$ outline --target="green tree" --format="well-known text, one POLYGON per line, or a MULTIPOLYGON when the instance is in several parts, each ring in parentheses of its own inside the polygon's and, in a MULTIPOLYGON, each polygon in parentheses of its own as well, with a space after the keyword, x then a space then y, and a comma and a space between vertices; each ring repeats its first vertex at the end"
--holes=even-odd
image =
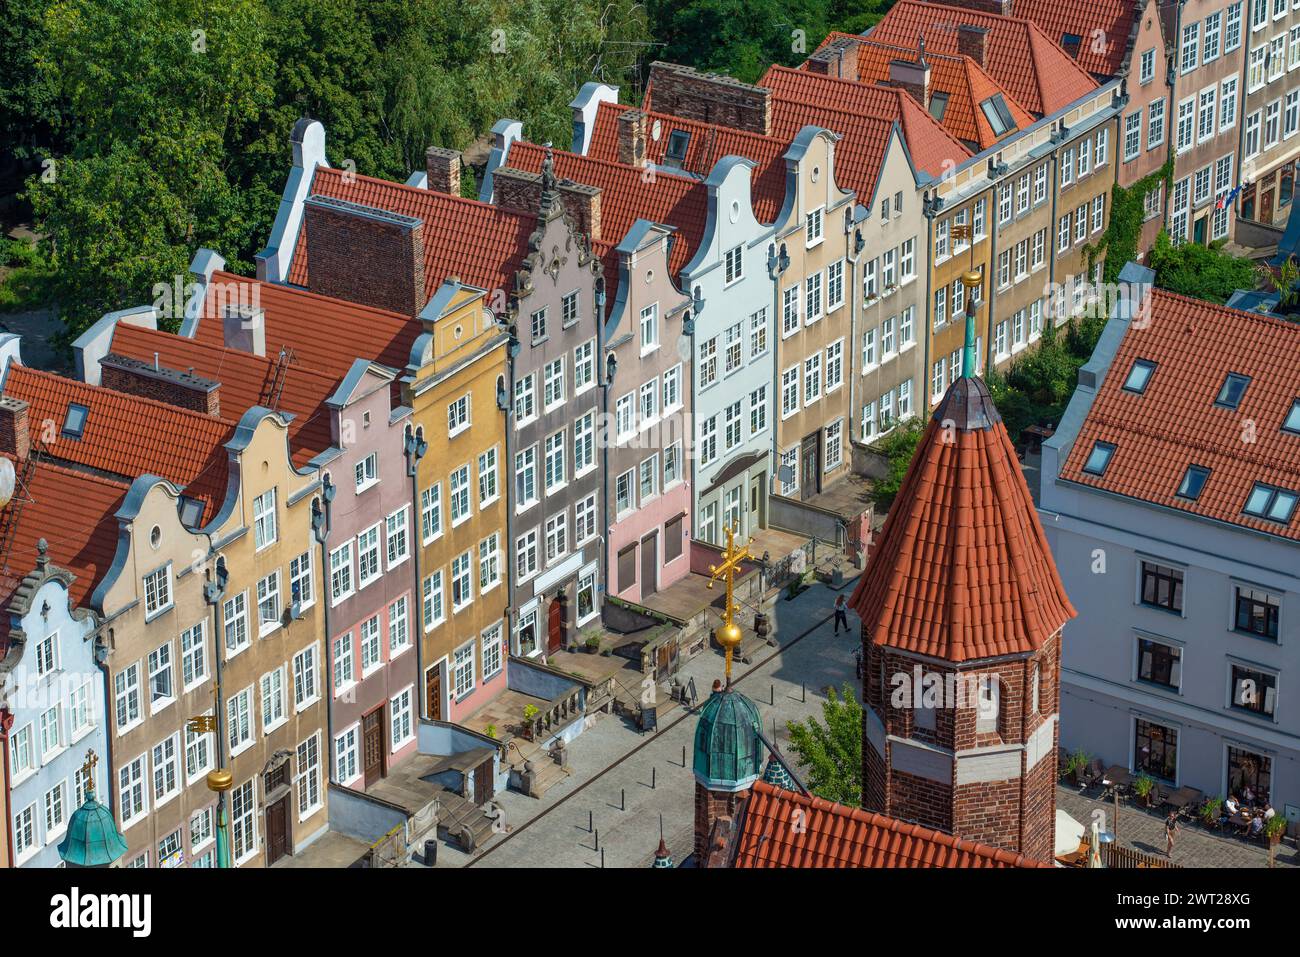
POLYGON ((888 466, 887 474, 873 483, 871 492, 873 503, 882 510, 887 511, 897 495, 926 428, 924 418, 914 417, 899 424, 888 434, 873 445, 873 449, 885 456, 888 466))
POLYGON ((811 716, 804 722, 791 721, 786 724, 791 736, 790 748, 806 771, 808 787, 820 797, 852 807, 860 806, 862 782, 862 735, 863 713, 852 686, 845 684, 841 693, 830 687, 822 709, 823 724, 811 716))
POLYGON ((1199 299, 1222 304, 1238 289, 1254 289, 1258 281, 1256 268, 1250 259, 1223 252, 1220 241, 1205 247, 1195 242, 1184 242, 1174 246, 1166 232, 1162 230, 1158 236, 1148 258, 1148 266, 1155 270, 1155 285, 1173 292, 1199 299))

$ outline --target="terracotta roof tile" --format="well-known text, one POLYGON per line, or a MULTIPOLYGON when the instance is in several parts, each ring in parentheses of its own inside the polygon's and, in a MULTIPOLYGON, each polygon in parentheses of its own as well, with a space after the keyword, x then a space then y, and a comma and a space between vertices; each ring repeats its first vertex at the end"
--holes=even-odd
POLYGON ((746 803, 733 866, 737 868, 1032 868, 1052 866, 1006 850, 991 847, 861 809, 853 808, 776 787, 761 780, 755 783, 746 803), (802 826, 797 832, 791 825, 797 814, 802 826))
MULTIPOLYGON (((762 135, 682 118, 671 114, 646 111, 648 132, 658 123, 662 131, 657 141, 651 134, 647 139, 647 160, 654 164, 663 164, 673 131, 690 133, 686 154, 679 168, 684 172, 706 179, 719 159, 727 155, 738 155, 752 160, 756 165, 753 175, 753 203, 755 216, 761 222, 769 224, 775 221, 784 201, 786 170, 784 155, 790 146, 789 139, 762 135)), ((588 156, 609 162, 618 162, 617 117, 630 107, 604 102, 598 109, 588 156)))
MULTIPOLYGON (((307 291, 218 271, 212 276, 212 284, 222 284, 228 291, 242 285, 253 289, 237 291, 240 302, 256 302, 265 312, 265 343, 268 354, 277 354, 284 345, 292 349, 299 363, 336 377, 345 375, 357 356, 400 370, 407 365, 412 344, 424 329, 417 319, 380 309, 311 293, 307 291)), ((224 347, 220 298, 210 295, 204 301, 204 319, 199 324, 196 340, 208 345, 224 347)))
MULTIPOLYGON (((926 49, 925 58, 931 69, 931 91, 946 94, 946 103, 939 122, 956 138, 966 143, 974 143, 980 151, 992 145, 1001 137, 994 132, 980 105, 995 95, 1001 94, 1015 123, 1003 136, 1033 124, 1034 118, 1015 100, 1013 96, 969 57, 938 54, 926 49)), ((831 33, 823 43, 847 39, 858 43, 857 66, 859 83, 885 84, 889 81, 891 61, 899 59, 915 61, 920 52, 916 47, 879 43, 853 34, 831 33)))
MULTIPOLYGON (((674 227, 677 231, 670 254, 670 268, 675 278, 690 261, 703 237, 707 220, 707 188, 700 179, 660 173, 647 182, 642 168, 553 150, 556 177, 601 189, 600 208, 602 246, 606 249, 604 266, 607 283, 617 276, 617 258, 610 262, 611 251, 639 218, 674 227)), ((546 149, 535 144, 521 141, 513 144, 506 160, 509 167, 533 173, 540 172, 546 149)), ((607 284, 607 302, 613 302, 612 290, 607 284)))
POLYGON ((5 380, 4 394, 29 402, 29 429, 46 459, 73 463, 109 473, 129 483, 142 474, 151 473, 171 481, 205 505, 205 518, 215 511, 226 491, 228 458, 223 446, 233 433, 234 423, 149 399, 91 385, 43 371, 12 364, 5 380), (88 409, 82 435, 78 438, 62 434, 70 403, 76 403, 88 409), (41 441, 43 435, 53 435, 53 442, 41 441))
POLYGON ((865 636, 875 644, 956 662, 1034 651, 1075 615, 1057 572, 1013 448, 985 386, 979 379, 960 379, 952 385, 931 418, 850 603, 861 617, 865 636))
POLYGON ((958 54, 957 27, 961 25, 977 26, 988 30, 985 70, 1010 92, 1024 108, 1039 117, 1056 112, 1097 87, 1096 81, 1059 46, 1032 21, 1018 17, 1009 17, 941 4, 926 3, 915 0, 899 0, 869 32, 873 41, 911 46, 923 35, 927 52, 958 54))
MULTIPOLYGON (((772 66, 759 83, 773 91, 773 129, 780 136, 812 122, 839 133, 849 139, 853 134, 847 127, 847 118, 853 116, 898 122, 913 163, 917 169, 939 177, 951 166, 970 158, 971 152, 908 94, 899 88, 862 83, 825 76, 798 69, 772 66)), ((857 187, 846 180, 841 180, 841 185, 857 187)))
POLYGON ((1015 0, 1014 9, 1016 16, 1033 21, 1046 36, 1065 48, 1064 38, 1067 34, 1081 38, 1074 59, 1085 70, 1097 76, 1112 77, 1122 69, 1129 48, 1130 36, 1137 9, 1133 0, 1015 0))
MULTIPOLYGON (((270 403, 276 379, 277 359, 212 345, 164 332, 121 324, 115 330, 111 351, 126 356, 152 362, 156 352, 162 365, 174 369, 193 369, 199 375, 219 382, 223 417, 238 419, 251 407, 270 403)), ((293 416, 288 426, 293 463, 300 468, 332 443, 331 419, 321 405, 333 392, 340 378, 291 362, 284 369, 284 383, 275 409, 293 416)))
MULTIPOLYGON (((3 596, 6 600, 23 577, 35 568, 37 541, 46 538, 51 562, 77 575, 69 594, 74 605, 84 606, 97 582, 112 564, 118 542, 118 523, 115 516, 129 487, 128 483, 117 481, 37 460, 27 486, 18 488, 4 512, 22 507, 11 543, 0 567, 3 596)), ((16 470, 21 478, 23 465, 15 462, 16 470)))
MULTIPOLYGON (((405 185, 327 168, 317 168, 312 183, 312 194, 340 199, 423 220, 426 294, 431 297, 445 279, 456 276, 461 282, 486 290, 513 290, 513 277, 527 253, 527 241, 535 226, 535 217, 472 200, 405 185)), ((308 286, 309 254, 306 229, 300 229, 288 279, 292 285, 308 286)))
POLYGON ((1244 514, 1243 509, 1256 481, 1300 493, 1300 436, 1280 428, 1300 395, 1300 324, 1279 318, 1232 309, 1153 288, 1146 321, 1130 324, 1060 472, 1062 479, 1293 540, 1300 540, 1300 506, 1286 524, 1244 514), (1250 378, 1236 410, 1214 405, 1229 372, 1250 378), (1211 470, 1198 499, 1179 498, 1177 492, 1190 464, 1211 470), (1082 471, 1088 456, 1097 441, 1113 443, 1116 448, 1102 476, 1082 471), (1141 394, 1123 388, 1135 361, 1141 358, 1157 364, 1141 394))

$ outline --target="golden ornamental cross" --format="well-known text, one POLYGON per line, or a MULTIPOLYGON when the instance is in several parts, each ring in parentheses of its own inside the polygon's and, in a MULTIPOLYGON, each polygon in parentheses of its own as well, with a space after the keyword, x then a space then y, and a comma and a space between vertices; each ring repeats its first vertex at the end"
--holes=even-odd
POLYGON ((99 760, 93 749, 88 749, 82 768, 83 781, 89 782, 89 789, 93 791, 94 773, 99 760))
POLYGON ((711 590, 716 580, 724 579, 726 584, 726 599, 722 614, 723 623, 716 631, 715 638, 725 651, 725 675, 728 688, 730 684, 733 652, 741 643, 743 636, 740 628, 734 621, 735 614, 740 610, 734 601, 734 580, 742 562, 753 558, 747 544, 736 547, 733 529, 729 525, 724 527, 727 542, 722 564, 709 566, 710 580, 706 586, 711 590))

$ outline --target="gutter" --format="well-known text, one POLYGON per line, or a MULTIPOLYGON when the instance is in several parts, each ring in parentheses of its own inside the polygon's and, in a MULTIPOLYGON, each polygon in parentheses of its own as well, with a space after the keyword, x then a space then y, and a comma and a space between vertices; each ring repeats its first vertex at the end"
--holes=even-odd
POLYGON ((6 819, 5 833, 7 854, 8 867, 15 867, 13 816, 9 809, 12 802, 12 794, 10 774, 10 732, 14 718, 10 712, 4 711, 0 716, 0 756, 3 760, 3 792, 5 797, 6 819))

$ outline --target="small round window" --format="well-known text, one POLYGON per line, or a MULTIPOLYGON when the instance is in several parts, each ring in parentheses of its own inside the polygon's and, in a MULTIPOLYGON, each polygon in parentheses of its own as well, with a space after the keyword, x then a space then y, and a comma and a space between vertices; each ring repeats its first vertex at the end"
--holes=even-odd
POLYGON ((814 166, 811 172, 811 179, 813 183, 818 182, 820 177, 820 167, 814 166))
POLYGON ((149 539, 151 546, 156 549, 160 546, 161 540, 161 528, 155 524, 150 531, 149 539))
POLYGON ((738 200, 733 200, 730 209, 730 220, 733 224, 738 221, 740 214, 740 204, 738 200))

